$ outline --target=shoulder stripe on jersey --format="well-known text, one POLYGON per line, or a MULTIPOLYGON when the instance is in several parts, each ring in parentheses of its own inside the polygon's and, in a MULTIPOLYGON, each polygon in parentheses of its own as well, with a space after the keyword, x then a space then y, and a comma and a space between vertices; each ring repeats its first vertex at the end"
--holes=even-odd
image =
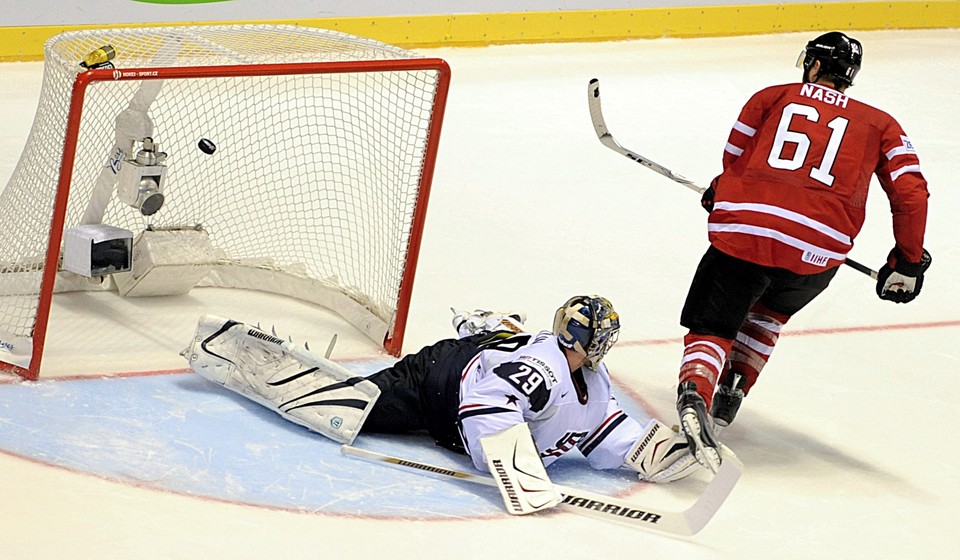
POLYGON ((607 436, 611 433, 622 423, 626 420, 627 416, 623 411, 619 411, 612 421, 609 421, 591 436, 584 440, 590 442, 580 448, 581 452, 584 456, 588 456, 596 447, 600 445, 607 436))
POLYGON ((919 163, 912 165, 907 165, 900 168, 891 172, 890 175, 892 181, 897 179, 901 175, 905 173, 919 173, 921 172, 919 163))
POLYGON ((712 233, 736 233, 768 238, 773 239, 789 246, 816 254, 823 255, 831 259, 843 261, 846 257, 846 254, 836 253, 798 239, 778 231, 767 228, 737 224, 708 224, 708 231, 712 233))
POLYGON ((892 160, 893 158, 901 155, 910 154, 914 154, 917 152, 910 147, 901 145, 897 147, 886 152, 885 156, 888 160, 892 160))
POLYGON ((719 202, 715 204, 714 209, 732 212, 746 211, 772 215, 807 227, 847 245, 852 246, 852 241, 849 236, 823 223, 796 212, 768 204, 746 203, 719 202))
POLYGON ((733 124, 733 129, 746 135, 752 137, 756 134, 757 130, 745 124, 738 120, 733 124))
MULTIPOLYGON (((464 368, 461 374, 460 380, 462 384, 464 380, 472 369, 477 361, 481 358, 481 354, 479 353, 474 356, 474 357, 464 368)), ((461 389, 462 391, 462 385, 461 389)))
POLYGON ((743 154, 744 150, 728 142, 725 146, 724 151, 738 157, 743 154))
POLYGON ((519 412, 515 409, 500 407, 483 407, 481 408, 476 408, 469 410, 464 409, 459 412, 460 421, 470 417, 483 415, 505 413, 515 413, 519 412))

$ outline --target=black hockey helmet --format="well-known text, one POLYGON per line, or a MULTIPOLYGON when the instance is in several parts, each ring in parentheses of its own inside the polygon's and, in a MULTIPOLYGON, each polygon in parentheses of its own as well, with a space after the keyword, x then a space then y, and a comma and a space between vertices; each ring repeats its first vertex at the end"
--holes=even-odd
POLYGON ((804 83, 808 80, 809 70, 815 61, 821 62, 818 77, 832 80, 837 87, 844 86, 851 86, 856 75, 861 67, 862 55, 862 46, 860 42, 840 32, 828 32, 808 42, 798 61, 798 67, 802 65, 804 72, 804 83))

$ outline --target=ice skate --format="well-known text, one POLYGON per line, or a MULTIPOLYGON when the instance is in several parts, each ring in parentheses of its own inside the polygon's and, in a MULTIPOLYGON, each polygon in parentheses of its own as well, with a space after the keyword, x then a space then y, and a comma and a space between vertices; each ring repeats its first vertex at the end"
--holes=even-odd
POLYGON ((728 427, 734 420, 745 396, 743 389, 747 381, 745 377, 738 373, 728 372, 721 380, 717 387, 717 391, 714 396, 711 408, 711 416, 718 427, 728 427))
POLYGON ((714 473, 718 471, 721 464, 721 459, 718 448, 719 444, 713 433, 713 419, 707 414, 705 400, 697 393, 695 382, 683 382, 678 389, 678 398, 677 405, 681 426, 691 451, 699 463, 708 468, 714 473))

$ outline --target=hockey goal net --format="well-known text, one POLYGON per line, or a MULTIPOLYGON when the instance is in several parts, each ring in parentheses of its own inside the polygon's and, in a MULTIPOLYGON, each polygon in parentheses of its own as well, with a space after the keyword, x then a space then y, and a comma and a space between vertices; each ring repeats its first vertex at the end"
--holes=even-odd
POLYGON ((332 309, 395 355, 400 352, 449 80, 447 63, 379 42, 332 31, 291 26, 233 25, 91 30, 63 33, 47 41, 41 98, 25 148, 0 200, 0 369, 37 379, 53 293, 81 289, 116 290, 130 272, 78 274, 65 268, 65 234, 86 227, 112 227, 132 232, 131 251, 135 271, 140 237, 146 232, 203 231, 205 257, 197 260, 194 242, 153 251, 181 277, 184 270, 203 270, 197 285, 254 289, 294 296, 332 309), (122 185, 123 177, 144 150, 149 157, 142 161, 164 171, 153 184, 122 185), (92 53, 100 56, 87 60, 92 69, 78 64, 92 53), (140 205, 151 192, 162 197, 140 205))

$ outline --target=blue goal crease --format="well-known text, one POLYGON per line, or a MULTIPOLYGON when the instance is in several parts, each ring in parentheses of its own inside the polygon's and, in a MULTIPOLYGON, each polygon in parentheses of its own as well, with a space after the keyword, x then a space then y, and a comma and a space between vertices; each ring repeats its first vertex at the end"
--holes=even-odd
MULTIPOLYGON (((108 378, 93 378, 0 385, 0 451, 83 473, 187 495, 259 506, 309 512, 378 517, 429 518, 500 515, 504 510, 497 489, 456 481, 446 481, 340 455, 339 444, 281 418, 278 414, 193 374, 108 378)), ((386 436, 361 434, 354 445, 384 453, 459 470, 473 471, 470 459, 438 447, 426 436, 386 436)), ((582 458, 564 458, 549 467, 555 482, 609 494, 620 493, 637 484, 635 475, 626 471, 594 471, 582 458)), ((350 362, 349 368, 364 376, 385 366, 382 361, 350 362)), ((638 405, 620 400, 629 413, 643 414, 638 405)))

